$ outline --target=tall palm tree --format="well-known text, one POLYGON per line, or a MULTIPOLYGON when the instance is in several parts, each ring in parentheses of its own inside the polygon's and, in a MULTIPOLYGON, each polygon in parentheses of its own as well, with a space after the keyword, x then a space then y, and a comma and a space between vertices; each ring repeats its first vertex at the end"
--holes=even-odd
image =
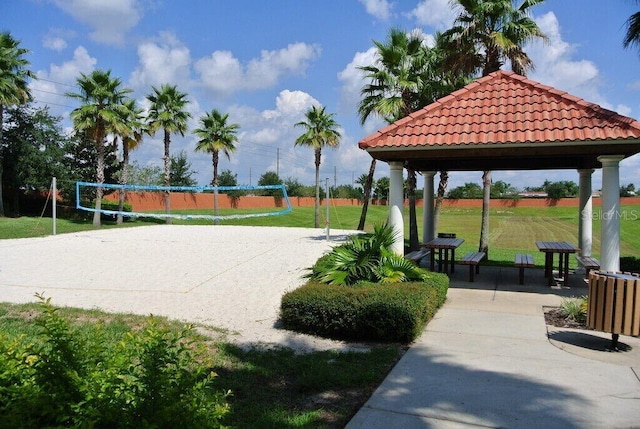
MULTIPOLYGON (((3 119, 5 106, 24 104, 32 99, 30 90, 27 83, 29 78, 35 78, 35 76, 31 71, 27 69, 30 63, 23 57, 30 51, 20 47, 20 42, 16 40, 7 32, 0 32, 0 142, 2 139, 3 119)), ((4 209, 2 188, 3 184, 2 178, 3 174, 3 159, 2 152, 0 149, 0 218, 5 215, 4 209)))
MULTIPOLYGON (((153 136, 157 130, 162 128, 164 132, 164 178, 165 186, 170 186, 170 170, 171 162, 170 153, 171 133, 179 133, 183 137, 187 129, 187 122, 191 115, 185 109, 188 103, 187 94, 179 91, 175 85, 163 84, 160 88, 152 87, 152 93, 146 96, 147 100, 151 103, 147 118, 148 133, 153 136)), ((165 191, 165 213, 170 214, 170 194, 168 190, 165 191)), ((171 218, 167 216, 166 220, 167 225, 171 223, 171 218)))
MULTIPOLYGON (((389 123, 395 122, 463 86, 467 81, 464 75, 453 73, 443 67, 442 38, 441 34, 436 34, 436 45, 431 48, 427 46, 422 34, 417 32, 407 33, 398 29, 391 29, 386 42, 373 41, 377 48, 375 64, 359 68, 365 72, 365 78, 371 82, 364 86, 361 92, 362 98, 358 110, 362 125, 370 115, 375 114, 389 123)), ((417 221, 415 211, 415 186, 416 180, 415 171, 408 168, 408 174, 410 210, 410 241, 412 249, 418 245, 417 221)), ((365 201, 359 227, 364 227, 367 206, 365 201)), ((373 183, 375 159, 370 169, 370 179, 367 183, 373 183)))
POLYGON ((640 48, 640 12, 636 12, 627 19, 626 23, 627 31, 624 38, 623 42, 623 46, 626 48, 632 47, 636 48, 640 48))
POLYGON ((200 139, 196 147, 197 151, 211 152, 212 156, 213 173, 212 186, 214 186, 214 216, 218 215, 217 189, 218 183, 218 170, 219 156, 220 150, 229 159, 231 153, 236 150, 235 144, 238 140, 236 133, 239 128, 239 124, 227 124, 228 114, 222 114, 217 109, 213 109, 200 118, 201 127, 193 131, 200 139))
POLYGON ((300 121, 294 125, 305 128, 305 132, 296 139, 295 146, 308 146, 314 149, 315 169, 315 196, 314 227, 319 228, 320 208, 320 193, 319 170, 321 162, 321 152, 323 147, 337 147, 340 142, 341 134, 337 129, 339 126, 334 119, 334 113, 325 113, 325 107, 312 106, 305 114, 306 121, 300 121))
MULTIPOLYGON (((535 65, 523 49, 524 45, 536 39, 546 40, 546 37, 536 23, 530 16, 530 10, 533 6, 543 3, 545 0, 522 0, 519 7, 515 5, 515 0, 455 0, 451 2, 461 8, 452 28, 444 33, 448 55, 446 63, 448 67, 466 73, 476 74, 480 72, 482 77, 499 70, 508 60, 514 72, 523 75, 535 65)), ((491 176, 491 171, 483 171, 483 208, 479 250, 488 254, 489 246, 489 215, 491 176)))
MULTIPOLYGON (((122 80, 111 76, 111 71, 95 70, 89 74, 82 74, 77 80, 80 93, 66 93, 68 97, 75 98, 81 102, 81 106, 73 110, 70 116, 77 132, 82 133, 93 141, 97 149, 96 172, 96 182, 100 184, 104 183, 105 155, 105 140, 108 133, 119 134, 123 127, 121 120, 127 109, 123 103, 125 96, 132 91, 122 87, 122 80)), ((93 227, 99 227, 101 223, 101 202, 103 194, 103 187, 97 186, 96 191, 95 211, 93 218, 93 227)))
MULTIPOLYGON (((128 184, 129 157, 129 152, 137 147, 142 140, 143 133, 145 132, 146 126, 144 122, 143 109, 138 107, 134 99, 128 99, 123 103, 126 109, 122 114, 121 121, 123 126, 119 128, 119 137, 122 143, 123 155, 123 160, 120 180, 120 184, 124 185, 128 184)), ((126 191, 122 188, 119 193, 119 213, 117 217, 117 224, 121 224, 123 220, 122 212, 126 195, 126 191)))

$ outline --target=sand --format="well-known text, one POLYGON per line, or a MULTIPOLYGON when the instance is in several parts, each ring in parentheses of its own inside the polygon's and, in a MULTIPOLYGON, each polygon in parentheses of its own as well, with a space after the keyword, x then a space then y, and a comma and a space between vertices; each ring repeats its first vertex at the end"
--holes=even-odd
POLYGON ((49 297, 54 305, 147 315, 153 314, 225 330, 222 339, 246 347, 263 346, 281 346, 294 348, 298 352, 332 349, 357 349, 363 346, 333 341, 287 331, 278 326, 279 303, 283 294, 304 284, 302 276, 319 257, 355 231, 331 231, 330 241, 326 239, 326 231, 321 229, 265 227, 159 225, 139 227, 101 230, 36 238, 0 240, 0 301, 18 303, 35 301, 36 292, 49 297))

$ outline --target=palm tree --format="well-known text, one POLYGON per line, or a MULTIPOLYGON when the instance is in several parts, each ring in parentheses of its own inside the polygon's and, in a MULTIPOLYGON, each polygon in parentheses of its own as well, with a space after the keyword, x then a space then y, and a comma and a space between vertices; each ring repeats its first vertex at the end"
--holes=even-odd
MULTIPOLYGON (((178 91, 176 85, 172 86, 164 83, 160 88, 152 87, 153 92, 146 97, 151 104, 148 114, 147 121, 148 130, 149 134, 153 136, 157 130, 162 128, 164 132, 164 178, 165 186, 170 186, 170 168, 171 164, 170 151, 170 137, 172 133, 179 133, 183 137, 187 129, 187 122, 191 115, 184 109, 188 103, 187 94, 178 91)), ((168 190, 165 191, 165 213, 170 214, 170 194, 168 190)), ((167 216, 166 221, 167 225, 171 223, 171 218, 167 216)))
MULTIPOLYGON (((135 149, 142 140, 142 137, 146 127, 143 115, 143 109, 138 107, 134 99, 128 99, 123 103, 126 109, 121 119, 123 125, 120 129, 119 137, 122 141, 123 155, 123 160, 120 180, 120 184, 125 185, 128 183, 129 156, 129 151, 135 149)), ((119 193, 119 213, 117 217, 117 224, 121 224, 123 220, 122 212, 126 195, 126 191, 122 188, 119 193)))
POLYGON ((218 206, 217 202, 218 170, 219 156, 220 150, 229 159, 231 153, 236 150, 234 143, 238 141, 236 133, 239 128, 239 124, 227 124, 228 114, 223 114, 213 108, 212 111, 206 113, 200 119, 201 127, 193 131, 200 139, 196 147, 197 151, 211 152, 212 156, 213 173, 212 186, 214 186, 214 216, 218 216, 218 206))
MULTIPOLYGON (((34 74, 28 69, 29 63, 24 57, 29 51, 19 46, 20 42, 16 40, 7 32, 0 32, 0 142, 2 139, 3 119, 5 106, 20 104, 24 104, 32 99, 30 90, 27 84, 28 78, 35 78, 34 74)), ((4 211, 3 196, 2 190, 3 186, 2 175, 3 177, 3 161, 2 152, 0 149, 0 218, 5 215, 4 211)))
MULTIPOLYGON (((466 78, 462 75, 449 72, 442 66, 443 56, 440 46, 442 42, 440 33, 436 35, 436 44, 432 49, 426 45, 423 35, 417 32, 407 33, 393 28, 389 33, 386 43, 373 41, 377 48, 377 59, 375 64, 361 67, 370 83, 364 86, 361 92, 363 97, 358 109, 362 125, 371 114, 376 114, 387 122, 392 123, 418 110, 461 87, 466 83, 466 78)), ((415 211, 415 186, 416 180, 415 171, 408 168, 408 174, 410 210, 410 241, 412 249, 418 245, 417 222, 415 211)), ((364 227, 367 205, 365 200, 359 226, 364 227)), ((373 183, 375 159, 370 168, 370 179, 367 183, 373 183)))
POLYGON ((319 228, 319 222, 320 196, 319 169, 321 162, 321 151, 324 146, 337 147, 340 142, 341 134, 337 129, 339 126, 334 119, 334 113, 325 113, 325 107, 312 106, 305 114, 307 120, 296 123, 295 126, 299 126, 304 128, 305 132, 296 139, 295 146, 308 146, 314 149, 315 163, 315 200, 314 223, 315 228, 319 228))
MULTIPOLYGON (((525 44, 537 38, 547 40, 545 36, 530 15, 530 9, 545 0, 523 0, 520 6, 516 7, 513 0, 456 0, 452 2, 462 8, 452 28, 444 33, 447 56, 446 66, 463 73, 475 74, 480 72, 483 77, 498 70, 509 60, 513 72, 524 75, 535 66, 523 48, 525 44)), ((491 171, 483 171, 483 199, 482 222, 479 246, 479 251, 486 253, 488 258, 489 242, 489 216, 491 171)))
MULTIPOLYGON (((121 120, 127 109, 123 103, 126 94, 132 91, 122 87, 122 82, 120 78, 112 78, 111 71, 95 70, 88 75, 82 74, 77 80, 77 84, 80 89, 80 93, 66 93, 67 96, 80 100, 81 106, 73 110, 70 116, 77 132, 82 133, 92 140, 97 149, 96 172, 96 182, 100 184, 104 183, 105 153, 105 140, 108 132, 119 134, 123 127, 121 120)), ((93 218, 94 227, 100 227, 101 212, 101 202, 103 194, 103 187, 97 186, 96 191, 95 211, 93 218)))
POLYGON ((636 12, 636 13, 630 16, 626 22, 627 30, 625 37, 623 41, 623 46, 626 48, 632 47, 636 48, 640 48, 640 12, 636 12))

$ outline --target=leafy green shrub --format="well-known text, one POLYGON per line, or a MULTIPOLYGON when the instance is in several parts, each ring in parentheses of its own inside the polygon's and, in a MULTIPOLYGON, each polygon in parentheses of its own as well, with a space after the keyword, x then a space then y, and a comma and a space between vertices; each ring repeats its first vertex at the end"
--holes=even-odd
POLYGON ((214 391, 212 382, 215 375, 210 369, 210 365, 194 344, 187 341, 190 327, 177 334, 159 326, 152 317, 145 328, 138 332, 130 332, 113 348, 106 347, 101 335, 86 339, 71 329, 67 321, 59 316, 49 300, 41 299, 42 314, 36 322, 40 329, 39 338, 34 343, 24 344, 22 338, 0 337, 0 428, 79 427, 104 428, 161 428, 165 427, 206 428, 220 427, 220 419, 229 411, 225 399, 228 394, 214 391))
POLYGON ((445 300, 449 282, 445 274, 429 273, 425 282, 412 282, 379 284, 363 283, 353 286, 328 285, 311 281, 299 288, 284 295, 281 302, 280 319, 286 329, 337 339, 386 341, 407 343, 412 341, 421 333, 425 326, 445 300))
POLYGON ((576 322, 581 323, 585 323, 587 316, 587 297, 575 297, 573 298, 563 298, 561 303, 560 310, 563 316, 576 322))
POLYGON ((394 240, 394 229, 388 225, 375 225, 373 233, 352 236, 349 242, 333 248, 331 252, 322 257, 310 268, 311 272, 306 277, 321 283, 337 285, 352 285, 361 282, 373 282, 390 283, 414 281, 422 281, 428 275, 426 270, 419 268, 411 261, 393 253, 389 249, 394 240))

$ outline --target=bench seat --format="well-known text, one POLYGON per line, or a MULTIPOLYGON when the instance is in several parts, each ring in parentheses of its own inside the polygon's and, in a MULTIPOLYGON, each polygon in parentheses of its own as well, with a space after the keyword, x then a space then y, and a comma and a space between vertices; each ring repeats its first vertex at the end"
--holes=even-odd
POLYGON ((535 267, 533 256, 530 254, 516 254, 515 257, 515 264, 514 262, 515 267, 519 268, 519 284, 522 285, 524 284, 524 268, 531 268, 535 267))
POLYGON ((585 278, 589 278, 588 277, 590 270, 600 270, 600 264, 598 260, 590 256, 586 256, 576 255, 576 259, 578 260, 579 264, 585 268, 585 278))
POLYGON ((479 265, 482 260, 486 257, 486 253, 482 252, 470 252, 463 257, 458 263, 461 265, 469 265, 470 270, 469 273, 469 281, 472 282, 474 281, 474 273, 479 275, 479 265))

